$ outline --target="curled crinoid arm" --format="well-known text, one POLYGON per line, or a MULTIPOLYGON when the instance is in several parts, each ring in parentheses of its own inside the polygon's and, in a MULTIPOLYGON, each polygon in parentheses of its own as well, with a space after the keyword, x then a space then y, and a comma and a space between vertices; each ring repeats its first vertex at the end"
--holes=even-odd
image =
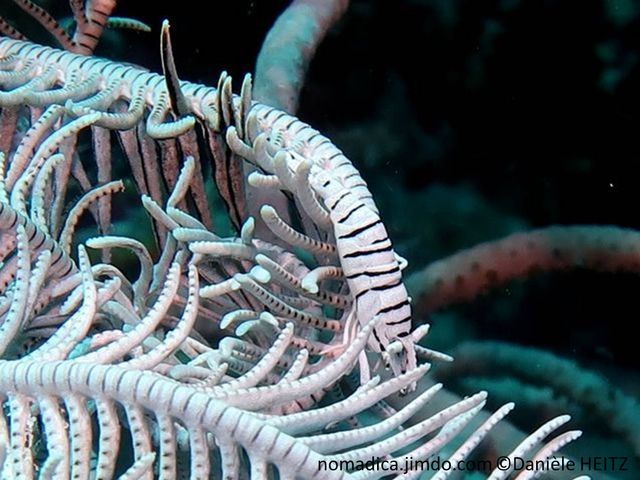
MULTIPOLYGON (((57 130, 50 136, 45 139, 35 152, 26 169, 18 179, 11 193, 11 204, 18 212, 26 214, 26 195, 36 176, 49 156, 50 156, 58 150, 64 140, 75 137, 79 131, 94 123, 98 120, 101 114, 91 114, 74 120, 57 130)), ((59 196, 56 200, 63 201, 59 196)), ((52 210, 56 210, 55 205, 52 210)))
POLYGON ((284 241, 293 246, 299 247, 320 255, 333 255, 337 252, 335 245, 328 243, 319 241, 309 237, 295 230, 285 222, 280 217, 274 208, 268 205, 265 205, 261 208, 260 213, 262 218, 272 232, 284 241))
POLYGON ((42 292, 51 263, 51 251, 47 250, 43 250, 38 256, 34 267, 31 272, 29 280, 29 298, 26 308, 25 323, 37 313, 36 305, 40 294, 42 292))
POLYGON ((303 209, 316 224, 327 231, 331 231, 332 227, 332 222, 326 209, 318 199, 315 192, 311 186, 309 178, 310 173, 314 163, 309 158, 301 158, 295 172, 294 185, 298 200, 303 209))
POLYGON ((11 159, 6 179, 6 186, 8 190, 12 190, 16 182, 27 167, 34 154, 36 147, 41 143, 55 123, 59 122, 65 110, 60 105, 53 105, 48 107, 30 127, 22 138, 16 150, 11 159))
POLYGON ((35 20, 51 33, 61 46, 66 50, 75 51, 76 47, 75 43, 69 35, 49 13, 41 7, 30 0, 13 0, 16 4, 35 20))
POLYGON ((66 423, 58 406, 54 399, 50 397, 45 397, 38 402, 38 406, 42 414, 46 416, 44 423, 44 430, 48 438, 56 447, 55 451, 51 453, 43 463, 41 473, 44 479, 46 474, 51 479, 69 469, 70 446, 67 436, 61 434, 65 429, 66 423))
POLYGON ((13 295, 8 312, 0 326, 0 356, 5 353, 22 327, 23 321, 25 315, 28 302, 29 286, 29 278, 31 271, 31 262, 30 257, 31 253, 25 229, 22 225, 18 225, 16 229, 16 235, 17 261, 13 295))
POLYGON ((18 30, 4 19, 0 16, 0 33, 5 36, 18 40, 26 40, 26 37, 18 30))
POLYGON ((254 165, 256 165, 256 161, 253 148, 251 146, 244 142, 238 130, 235 126, 230 126, 226 131, 225 137, 227 144, 232 151, 254 165))
POLYGON ((97 249, 112 248, 124 248, 132 251, 136 256, 140 264, 140 274, 133 284, 134 302, 138 311, 143 312, 146 310, 145 301, 149 294, 149 289, 152 278, 153 261, 146 247, 139 241, 126 237, 104 236, 88 239, 86 243, 88 247, 97 249))
POLYGON ((169 197, 166 204, 167 208, 176 207, 184 198, 192 181, 196 167, 194 158, 188 155, 185 159, 177 180, 169 197))
MULTIPOLYGON (((122 89, 122 81, 116 81, 94 96, 79 102, 67 101, 64 108, 77 116, 81 116, 99 112, 102 114, 95 125, 111 130, 116 130, 125 131, 135 127, 143 117, 146 105, 144 85, 135 85, 132 90, 131 97, 125 107, 119 106, 111 107, 119 98, 118 90, 122 89)), ((121 133, 121 138, 126 139, 127 137, 121 133)), ((130 163, 133 159, 129 156, 130 163)))
POLYGON ((330 385, 353 368, 355 362, 358 356, 363 349, 376 322, 372 322, 365 326, 355 339, 339 357, 318 371, 294 381, 285 383, 281 382, 273 386, 257 387, 238 392, 225 392, 221 394, 227 403, 234 405, 238 402, 243 402, 243 407, 255 411, 289 402, 321 390, 325 386, 330 385), (250 399, 250 405, 246 404, 250 399))
POLYGON ((7 166, 6 161, 6 155, 0 150, 0 202, 6 203, 10 202, 9 201, 7 193, 6 180, 6 170, 7 166))
MULTIPOLYGON (((31 218, 35 224, 39 225, 43 232, 51 234, 50 230, 49 219, 47 218, 46 207, 47 203, 50 202, 52 194, 52 178, 56 168, 65 162, 65 155, 59 153, 51 156, 46 160, 37 175, 32 188, 30 200, 30 214, 31 218)), ((70 250, 70 246, 64 249, 68 254, 70 250)))
POLYGON ((20 87, 31 80, 34 75, 34 71, 37 71, 37 64, 33 58, 28 60, 21 60, 17 65, 5 70, 0 70, 0 82, 4 88, 4 89, 9 90, 20 87))
POLYGON ((76 29, 73 36, 73 46, 69 50, 86 55, 90 55, 95 49, 102 35, 104 29, 108 24, 111 15, 116 5, 116 0, 96 0, 92 1, 70 0, 70 4, 76 24, 76 29))
POLYGON ((168 273, 163 290, 151 309, 146 313, 145 317, 122 337, 116 341, 96 351, 79 358, 78 361, 89 362, 109 363, 118 359, 125 357, 132 349, 141 345, 144 340, 152 334, 163 319, 167 312, 177 292, 180 279, 180 263, 174 262, 168 273))
POLYGON ((240 285, 242 289, 248 292, 264 304, 269 306, 270 309, 277 314, 296 321, 302 324, 312 326, 316 328, 336 332, 342 329, 339 321, 321 317, 293 307, 263 287, 250 276, 243 274, 239 274, 233 277, 240 285))
POLYGON ((52 87, 56 84, 58 73, 55 67, 49 66, 41 75, 37 75, 31 78, 24 83, 11 90, 0 92, 0 102, 6 106, 11 106, 23 104, 33 98, 37 101, 39 93, 52 87))
POLYGON ((83 246, 78 246, 78 257, 80 269, 82 275, 83 293, 82 303, 80 307, 47 341, 31 353, 28 358, 35 360, 47 359, 52 360, 65 359, 77 344, 84 339, 92 324, 97 310, 97 302, 98 298, 96 285, 94 281, 88 256, 83 246))
POLYGON ((196 119, 190 115, 175 121, 166 121, 165 119, 170 108, 169 101, 169 97, 167 92, 163 90, 154 98, 153 107, 147 119, 146 128, 147 133, 151 138, 158 139, 175 138, 186 132, 194 127, 196 119))
MULTIPOLYGON (((468 423, 477 415, 485 404, 486 392, 481 392, 440 411, 429 418, 385 440, 379 442, 371 447, 366 447, 347 453, 346 458, 364 458, 361 456, 366 454, 382 455, 394 451, 409 438, 421 437, 426 433, 432 432, 436 429, 440 428, 436 435, 428 440, 423 440, 421 445, 413 450, 406 457, 417 460, 424 460, 436 454, 465 428, 468 423)), ((412 469, 402 474, 408 478, 417 478, 421 472, 417 469, 412 469)), ((344 458, 341 453, 333 458, 344 458)))
MULTIPOLYGON (((381 422, 371 426, 332 433, 328 433, 317 435, 312 435, 305 437, 298 437, 305 443, 320 452, 333 452, 342 450, 373 441, 397 429, 407 420, 428 403, 442 388, 442 384, 436 384, 417 397, 402 409, 381 422)), ((441 411, 438 415, 447 415, 441 411)), ((435 428, 432 423, 428 428, 435 428)), ((373 387, 373 393, 377 387, 373 387)))
POLYGON ((241 376, 228 382, 222 384, 218 387, 212 388, 209 393, 215 395, 219 393, 238 391, 256 386, 272 371, 289 346, 292 338, 294 329, 293 324, 287 324, 273 344, 260 360, 251 369, 241 376))
POLYGON ((43 86, 48 88, 31 89, 25 99, 26 103, 34 107, 44 107, 55 104, 64 104, 68 101, 72 101, 78 99, 82 99, 100 92, 100 75, 96 72, 84 79, 75 81, 75 79, 68 80, 65 86, 61 88, 50 88, 54 85, 43 86))
MULTIPOLYGON (((351 303, 351 299, 348 296, 334 293, 328 290, 317 290, 315 293, 304 287, 304 280, 306 276, 301 278, 297 276, 266 255, 262 254, 257 254, 255 259, 258 264, 267 270, 275 281, 285 288, 292 290, 314 301, 343 309, 348 307, 351 303)), ((331 269, 335 268, 339 271, 338 267, 327 267, 331 269)))
POLYGON ((95 188, 87 192, 72 208, 67 216, 63 227, 59 237, 59 244, 65 251, 69 252, 71 248, 72 240, 76 225, 82 215, 91 204, 98 201, 105 196, 109 196, 124 190, 124 185, 122 181, 113 181, 95 188))
MULTIPOLYGON (((510 468, 496 469, 488 478, 488 480, 503 480, 509 477, 514 468, 514 464, 513 460, 517 458, 525 458, 552 432, 556 430, 569 421, 571 417, 568 415, 561 415, 545 423, 534 432, 523 440, 507 457, 509 461, 504 463, 510 468)), ((539 454, 545 459, 555 453, 565 444, 581 435, 581 431, 572 431, 550 440, 550 442, 539 450, 539 454)), ((519 476, 515 478, 528 478, 525 476, 519 476)))
POLYGON ((199 303, 198 296, 199 283, 197 270, 194 265, 190 265, 188 272, 189 290, 187 304, 185 309, 179 322, 165 337, 161 343, 141 356, 120 364, 136 369, 151 369, 167 357, 177 351, 182 343, 192 331, 197 317, 199 303))

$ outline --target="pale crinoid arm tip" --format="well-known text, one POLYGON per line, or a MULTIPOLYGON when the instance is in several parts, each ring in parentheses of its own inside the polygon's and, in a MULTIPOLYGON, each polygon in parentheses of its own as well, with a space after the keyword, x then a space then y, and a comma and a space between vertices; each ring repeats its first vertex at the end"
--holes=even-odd
POLYGON ((162 68, 171 105, 172 110, 179 116, 185 116, 190 114, 190 109, 183 93, 180 87, 180 81, 178 77, 173 53, 170 32, 170 23, 166 18, 162 24, 161 31, 160 48, 161 52, 162 68))

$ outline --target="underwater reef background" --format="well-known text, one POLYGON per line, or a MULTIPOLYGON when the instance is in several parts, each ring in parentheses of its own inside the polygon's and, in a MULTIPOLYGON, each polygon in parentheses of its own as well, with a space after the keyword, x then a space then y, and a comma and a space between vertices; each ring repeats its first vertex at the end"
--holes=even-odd
MULTIPOLYGON (((352 1, 346 16, 320 45, 303 89, 298 116, 331 138, 353 160, 370 186, 398 252, 409 260, 408 274, 459 250, 512 233, 552 225, 597 224, 640 229, 638 210, 640 143, 640 2, 631 0, 549 1, 400 0, 394 1, 352 1)), ((639 275, 627 273, 599 273, 579 269, 569 272, 545 273, 501 287, 472 302, 416 319, 433 323, 428 345, 453 354, 462 342, 495 340, 533 349, 523 361, 535 369, 538 350, 566 359, 600 375, 610 385, 636 399, 640 398, 640 362, 630 330, 638 309, 639 275)), ((217 16, 194 15, 195 9, 151 9, 135 2, 121 2, 119 14, 144 20, 157 30, 162 18, 170 18, 180 77, 210 85, 223 68, 236 78, 251 70, 264 35, 288 1, 253 1, 217 2, 217 16)), ((640 467, 626 443, 603 432, 589 411, 576 407, 571 411, 586 435, 568 451, 576 455, 628 455, 630 472, 607 472, 615 478, 636 478, 640 467)), ((517 409, 511 421, 528 431, 553 414, 565 411, 571 402, 556 390, 517 409)), ((119 47, 118 57, 159 70, 157 34, 140 34, 119 47)), ((489 401, 496 406, 513 394, 513 383, 494 382, 489 401)), ((446 383, 461 394, 488 386, 449 377, 446 383)))
MULTIPOLYGON (((409 260, 408 274, 456 251, 515 232, 552 225, 595 224, 640 229, 638 209, 640 142, 640 2, 631 0, 543 1, 406 0, 390 1, 352 1, 346 16, 319 48, 303 90, 298 115, 331 138, 351 158, 369 184, 399 253, 409 260)), ((460 357, 456 349, 465 341, 498 341, 527 348, 523 363, 535 368, 545 368, 536 352, 550 353, 595 373, 604 381, 593 395, 607 400, 621 392, 637 400, 640 396, 640 361, 630 329, 637 316, 640 276, 629 273, 599 273, 579 268, 570 272, 546 273, 500 287, 475 301, 416 319, 433 323, 427 344, 460 357)), ((220 5, 220 14, 211 20, 179 12, 146 11, 123 1, 121 13, 144 19, 156 27, 165 16, 171 19, 181 76, 209 84, 222 67, 237 78, 251 69, 265 31, 288 1, 239 1, 220 5)), ((573 405, 565 391, 540 386, 522 393, 511 421, 528 431, 545 418, 569 409, 586 433, 569 451, 574 455, 622 455, 630 457, 625 472, 606 472, 614 478, 638 478, 640 465, 627 443, 603 430, 588 408, 573 405)), ((514 383, 508 380, 480 383, 445 374, 448 386, 461 394, 488 387, 493 407, 513 395, 514 383)), ((139 63, 157 62, 155 38, 144 38, 149 50, 139 63)), ((590 382, 582 374, 563 382, 590 382)), ((123 55, 127 59, 141 53, 135 48, 123 55)), ((501 380, 501 370, 492 375, 501 380)))
MULTIPOLYGON (((640 126, 640 2, 629 0, 560 1, 382 0, 352 1, 346 16, 319 47, 303 90, 298 116, 331 138, 358 167, 371 188, 398 252, 409 260, 408 274, 456 251, 515 232, 552 225, 595 224, 640 229, 638 207, 640 144, 637 136, 640 126)), ((630 329, 638 309, 639 275, 627 273, 599 273, 577 268, 571 272, 545 273, 498 288, 475 301, 416 319, 433 323, 428 345, 454 354, 462 342, 495 340, 531 349, 523 362, 538 368, 536 352, 551 353, 598 374, 610 386, 636 399, 640 398, 640 361, 630 329)), ((177 11, 149 11, 123 1, 121 14, 141 18, 156 27, 165 16, 171 19, 178 66, 183 77, 209 84, 223 67, 236 78, 251 70, 265 32, 288 1, 237 1, 219 5, 220 14, 209 20, 177 11)), ((575 455, 627 455, 629 472, 606 472, 616 478, 637 478, 640 467, 627 443, 602 430, 587 408, 572 407, 562 391, 537 389, 527 399, 521 399, 511 420, 525 430, 568 408, 585 431, 585 437, 568 450, 575 455)), ((461 394, 488 387, 493 407, 513 395, 513 382, 473 383, 447 375, 447 384, 461 394)), ((158 62, 156 39, 150 35, 147 54, 138 63, 158 62)), ((142 54, 136 48, 124 53, 127 59, 142 54)), ((605 390, 594 394, 603 398, 615 395, 605 390)), ((579 383, 585 378, 568 378, 564 381, 579 383)))
MULTIPOLYGON (((328 136, 354 163, 370 186, 398 252, 409 260, 408 274, 463 248, 512 233, 552 225, 613 225, 640 230, 638 163, 640 159, 640 0, 546 0, 538 3, 515 0, 353 0, 345 17, 321 44, 302 92, 298 116, 328 136)), ((611 385, 636 399, 640 398, 640 359, 631 329, 637 317, 640 276, 629 273, 599 273, 580 268, 570 272, 544 273, 495 289, 477 300, 414 320, 432 323, 428 346, 456 355, 456 348, 465 341, 498 341, 551 353, 598 373, 611 385)), ((165 8, 148 2, 121 1, 116 14, 140 19, 154 28, 152 33, 112 33, 98 49, 97 54, 138 64, 159 72, 158 32, 162 20, 169 17, 180 78, 212 85, 223 68, 237 79, 252 71, 263 37, 288 0, 236 0, 215 3, 216 16, 198 14, 197 2, 165 8)), ((609 437, 589 421, 590 412, 577 410, 576 420, 586 435, 568 451, 597 455, 633 455, 628 446, 609 437)), ((537 414, 519 407, 511 420, 526 431, 552 415, 568 409, 561 392, 553 391, 537 414)), ((640 478, 637 456, 627 472, 612 473, 613 478, 640 478)), ((489 391, 493 408, 504 400, 499 391, 489 391)), ((477 388, 459 381, 457 394, 477 388)), ((524 361, 536 365, 534 350, 524 361)), ((57 16, 54 1, 49 10, 57 16)))

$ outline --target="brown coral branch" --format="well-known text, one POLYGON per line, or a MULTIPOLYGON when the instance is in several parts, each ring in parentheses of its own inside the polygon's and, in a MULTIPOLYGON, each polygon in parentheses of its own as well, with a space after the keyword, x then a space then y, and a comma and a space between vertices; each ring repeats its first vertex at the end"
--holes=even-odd
POLYGON ((349 0, 294 0, 278 19, 268 34, 263 44, 256 63, 254 98, 258 101, 293 114, 297 110, 299 97, 310 62, 316 50, 328 31, 343 15, 349 4, 349 0))
POLYGON ((513 234, 498 240, 486 242, 430 264, 423 270, 412 275, 407 281, 408 288, 414 299, 415 310, 418 315, 423 315, 454 303, 470 300, 491 289, 518 278, 523 278, 539 272, 562 270, 581 267, 604 272, 640 272, 640 232, 613 226, 553 226, 547 228, 513 234))

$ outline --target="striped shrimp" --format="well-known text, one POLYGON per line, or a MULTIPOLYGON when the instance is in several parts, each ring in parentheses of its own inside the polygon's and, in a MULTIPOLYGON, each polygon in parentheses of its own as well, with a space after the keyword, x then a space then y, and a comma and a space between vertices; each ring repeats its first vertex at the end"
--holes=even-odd
POLYGON ((352 313, 353 320, 362 326, 378 315, 383 317, 380 327, 374 329, 368 345, 375 351, 383 354, 396 375, 416 367, 416 359, 414 345, 415 340, 411 334, 411 308, 407 292, 402 280, 400 259, 395 253, 391 242, 378 213, 370 208, 351 191, 325 171, 319 171, 313 178, 314 188, 323 200, 332 220, 337 249, 342 270, 354 301, 352 313), (398 341, 403 349, 390 348, 391 343, 398 341))
MULTIPOLYGON (((345 315, 344 342, 348 343, 355 335, 357 327, 362 327, 379 315, 382 319, 369 341, 369 347, 382 355, 385 362, 396 375, 416 367, 416 343, 426 331, 424 327, 411 332, 411 310, 409 298, 401 274, 405 261, 396 254, 365 182, 351 162, 331 142, 309 126, 289 115, 260 105, 254 105, 249 115, 249 135, 253 142, 253 148, 239 144, 233 133, 227 137, 231 147, 248 160, 254 162, 266 175, 259 174, 249 180, 250 184, 262 186, 268 185, 293 192, 302 212, 307 214, 316 225, 331 233, 328 245, 335 246, 342 277, 347 283, 353 303, 345 315), (268 138, 268 145, 262 140, 260 136, 268 138)), ((328 251, 309 238, 309 248, 321 256, 328 251)), ((283 239, 292 242, 284 232, 280 231, 283 239)), ((332 267, 321 267, 317 270, 329 271, 332 267)))

